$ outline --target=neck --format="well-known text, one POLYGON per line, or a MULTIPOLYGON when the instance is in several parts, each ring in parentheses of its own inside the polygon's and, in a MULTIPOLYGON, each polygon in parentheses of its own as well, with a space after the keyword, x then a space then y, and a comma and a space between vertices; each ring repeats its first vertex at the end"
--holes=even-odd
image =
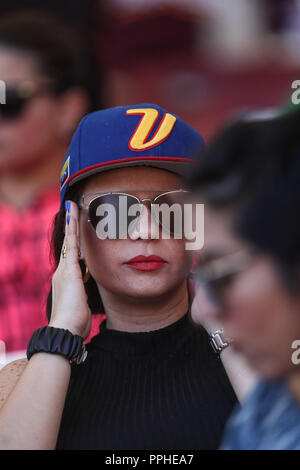
POLYGON ((137 332, 154 331, 168 326, 174 323, 185 315, 189 307, 188 294, 186 281, 181 286, 172 292, 159 297, 141 299, 128 297, 124 299, 119 296, 109 292, 100 287, 99 289, 105 310, 107 319, 106 325, 108 329, 112 329, 120 331, 137 332))
POLYGON ((21 209, 29 205, 36 196, 38 192, 46 187, 58 185, 59 173, 65 149, 58 150, 57 150, 35 162, 34 166, 24 167, 21 169, 8 169, 2 172, 0 179, 0 200, 9 204, 18 209, 21 209))

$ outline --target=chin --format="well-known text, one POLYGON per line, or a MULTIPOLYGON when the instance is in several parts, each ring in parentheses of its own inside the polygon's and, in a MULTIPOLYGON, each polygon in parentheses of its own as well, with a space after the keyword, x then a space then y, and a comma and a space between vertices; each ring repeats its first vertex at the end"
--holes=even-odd
POLYGON ((136 287, 134 283, 130 283, 130 285, 123 284, 122 289, 122 295, 128 296, 142 300, 155 300, 155 298, 159 299, 163 296, 170 295, 170 293, 178 289, 178 286, 172 286, 165 284, 159 283, 155 284, 153 283, 138 284, 136 287))
POLYGON ((157 297, 158 301, 162 296, 167 295, 168 295, 169 291, 164 289, 163 290, 160 286, 158 289, 153 289, 153 287, 149 287, 149 289, 145 289, 137 291, 132 291, 128 290, 122 294, 136 298, 141 300, 154 301, 157 297))

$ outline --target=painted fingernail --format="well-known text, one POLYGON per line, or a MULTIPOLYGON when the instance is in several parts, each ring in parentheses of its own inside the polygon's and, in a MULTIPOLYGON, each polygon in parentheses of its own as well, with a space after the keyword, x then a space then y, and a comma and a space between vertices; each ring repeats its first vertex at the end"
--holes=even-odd
POLYGON ((70 202, 69 201, 65 201, 65 208, 66 212, 68 212, 69 214, 70 210, 70 202))
POLYGON ((70 215, 67 215, 67 225, 69 225, 70 219, 70 215))

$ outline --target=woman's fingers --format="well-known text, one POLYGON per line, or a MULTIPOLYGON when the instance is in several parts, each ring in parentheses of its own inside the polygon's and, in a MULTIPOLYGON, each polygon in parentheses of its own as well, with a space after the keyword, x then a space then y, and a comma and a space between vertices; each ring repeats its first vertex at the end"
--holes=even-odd
POLYGON ((65 264, 73 264, 74 262, 78 263, 79 255, 79 241, 78 232, 79 220, 78 222, 79 213, 78 206, 74 202, 70 201, 66 201, 66 218, 65 235, 61 255, 61 259, 67 263, 65 264))
POLYGON ((52 278, 52 309, 50 326, 67 329, 74 334, 78 334, 84 338, 88 336, 91 325, 90 319, 91 315, 87 300, 87 296, 83 282, 81 268, 79 262, 79 247, 78 226, 79 210, 75 202, 67 201, 66 207, 65 235, 61 253, 60 262, 52 278))

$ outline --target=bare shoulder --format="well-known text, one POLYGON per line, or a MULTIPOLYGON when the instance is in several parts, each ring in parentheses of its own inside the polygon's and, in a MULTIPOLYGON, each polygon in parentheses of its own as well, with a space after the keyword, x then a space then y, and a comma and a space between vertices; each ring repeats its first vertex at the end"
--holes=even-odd
POLYGON ((6 365, 0 372, 0 408, 2 407, 10 393, 13 389, 18 381, 26 366, 28 362, 27 358, 21 358, 23 359, 16 360, 6 365))

